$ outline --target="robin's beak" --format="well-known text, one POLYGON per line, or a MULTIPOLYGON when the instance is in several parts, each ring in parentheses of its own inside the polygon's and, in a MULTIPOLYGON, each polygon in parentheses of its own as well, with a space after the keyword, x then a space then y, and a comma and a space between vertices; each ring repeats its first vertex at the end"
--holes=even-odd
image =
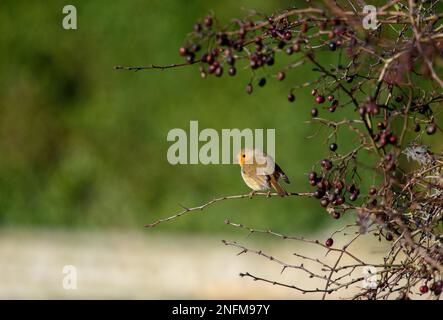
POLYGON ((242 166, 245 164, 245 155, 240 153, 238 157, 238 161, 241 167, 242 166))

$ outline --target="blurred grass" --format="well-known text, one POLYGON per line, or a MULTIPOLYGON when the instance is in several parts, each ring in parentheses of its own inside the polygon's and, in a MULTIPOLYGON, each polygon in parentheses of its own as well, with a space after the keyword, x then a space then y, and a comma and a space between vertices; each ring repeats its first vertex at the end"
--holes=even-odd
MULTIPOLYGON (((248 72, 242 72, 234 79, 201 79, 197 67, 188 67, 167 71, 119 72, 112 69, 116 65, 166 64, 181 61, 177 51, 196 20, 213 10, 222 22, 247 13, 240 8, 254 8, 261 12, 271 13, 277 8, 292 6, 300 1, 181 1, 174 0, 130 1, 70 1, 78 10, 78 31, 67 31, 61 28, 63 1, 50 0, 46 2, 4 1, 0 3, 0 115, 0 224, 4 226, 58 226, 76 228, 102 228, 107 227, 140 228, 146 223, 180 210, 178 203, 192 207, 216 196, 250 192, 240 177, 239 167, 232 165, 200 165, 172 166, 166 161, 167 133, 172 127, 188 130, 189 120, 199 120, 199 128, 276 128, 277 160, 292 181, 289 191, 302 191, 307 188, 306 174, 328 151, 324 133, 312 141, 305 138, 316 131, 305 123, 313 103, 308 89, 297 92, 297 103, 289 104, 285 98, 292 83, 315 79, 316 75, 305 66, 280 85, 270 79, 265 88, 257 88, 251 97, 243 92, 249 77, 248 72)), ((323 226, 330 219, 316 201, 309 199, 273 199, 236 200, 219 204, 200 214, 184 218, 161 228, 187 231, 194 230, 210 232, 223 228, 223 220, 227 218, 259 227, 278 228, 283 231, 312 230, 323 226)), ((339 150, 345 152, 354 141, 345 135, 338 135, 339 150)), ((334 117, 340 118, 351 114, 353 110, 340 110, 334 117)), ((368 174, 362 178, 373 179, 368 174)))

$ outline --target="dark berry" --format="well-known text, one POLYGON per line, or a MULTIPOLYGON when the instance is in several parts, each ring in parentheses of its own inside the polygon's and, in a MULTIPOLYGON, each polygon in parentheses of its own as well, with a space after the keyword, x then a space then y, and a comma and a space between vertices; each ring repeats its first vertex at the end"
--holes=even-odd
POLYGON ((421 128, 420 124, 417 123, 415 126, 414 131, 416 132, 420 132, 421 128))
POLYGON ((194 30, 195 32, 200 33, 202 30, 202 25, 200 23, 196 23, 195 25, 194 23, 194 30))
POLYGON ((281 81, 285 79, 285 73, 283 71, 279 71, 281 72, 278 72, 277 76, 277 80, 281 81))
POLYGON ((194 61, 195 57, 194 53, 189 53, 186 57, 186 59, 187 63, 192 64, 194 61))
POLYGON ((308 176, 309 180, 316 180, 317 178, 317 173, 315 171, 311 171, 313 172, 310 172, 308 176))
POLYGON ((325 198, 321 199, 320 203, 322 207, 327 207, 329 203, 329 200, 325 198))
POLYGON ((294 102, 295 100, 295 95, 291 93, 289 94, 288 94, 287 98, 289 102, 294 102))
POLYGON ((325 191, 321 189, 317 189, 314 193, 314 197, 318 199, 320 199, 325 195, 325 191))
POLYGON ((253 88, 252 84, 249 83, 246 87, 246 91, 249 95, 250 94, 253 92, 253 88))
POLYGON ((332 51, 335 51, 337 47, 337 44, 333 41, 331 41, 328 46, 330 47, 328 48, 332 51))
POLYGON ((214 76, 221 77, 223 73, 223 69, 220 65, 219 67, 217 67, 214 74, 216 75, 214 76))
POLYGON ((391 134, 391 136, 390 134, 388 140, 390 144, 396 144, 397 140, 397 139, 396 135, 391 134))
POLYGON ((188 52, 188 51, 185 47, 181 47, 179 50, 179 54, 182 56, 186 56, 188 52))
POLYGON ((318 109, 316 108, 312 108, 311 111, 311 116, 313 117, 317 117, 318 115, 318 109))
POLYGON ((349 197, 350 201, 354 201, 357 200, 358 196, 357 193, 352 193, 349 197))
POLYGON ((340 212, 336 211, 334 211, 332 215, 333 218, 335 219, 339 219, 340 217, 340 212))
POLYGON ((211 27, 213 23, 213 20, 211 16, 207 16, 206 18, 205 16, 204 23, 206 27, 211 27))
POLYGON ((292 36, 292 33, 290 31, 286 31, 283 36, 284 36, 284 39, 288 41, 291 40, 292 36))
POLYGON ((228 71, 228 72, 230 76, 234 76, 236 73, 236 68, 231 66, 228 71))
POLYGON ((388 232, 386 235, 386 240, 388 241, 392 241, 393 240, 393 236, 392 233, 388 232))
POLYGON ((261 78, 258 83, 259 86, 262 87, 266 84, 266 78, 261 78))
POLYGON ((319 104, 321 104, 325 102, 325 97, 322 95, 318 95, 316 98, 316 102, 319 104))
POLYGON ((327 247, 331 247, 333 244, 333 239, 332 238, 328 238, 325 242, 325 244, 327 247))
POLYGON ((320 164, 321 164, 321 165, 325 170, 330 171, 328 170, 332 169, 332 165, 333 166, 331 161, 328 159, 323 159, 320 164))
POLYGON ((430 124, 426 129, 426 133, 429 135, 433 135, 436 131, 436 127, 435 124, 430 124))
POLYGON ((369 194, 373 196, 374 195, 377 193, 377 189, 375 187, 371 187, 369 190, 369 194))
POLYGON ((336 151, 338 147, 336 143, 331 143, 329 147, 330 150, 334 152, 335 151, 336 151))
POLYGON ((395 101, 397 102, 401 102, 403 100, 403 96, 402 95, 398 95, 397 97, 396 95, 395 101))
POLYGON ((230 65, 234 65, 235 61, 235 60, 234 56, 230 55, 229 54, 226 58, 226 62, 230 65))
POLYGON ((200 51, 201 47, 199 44, 193 44, 191 47, 191 51, 194 52, 196 52, 200 51))
POLYGON ((340 205, 344 204, 345 200, 343 196, 338 196, 335 202, 336 205, 340 205))

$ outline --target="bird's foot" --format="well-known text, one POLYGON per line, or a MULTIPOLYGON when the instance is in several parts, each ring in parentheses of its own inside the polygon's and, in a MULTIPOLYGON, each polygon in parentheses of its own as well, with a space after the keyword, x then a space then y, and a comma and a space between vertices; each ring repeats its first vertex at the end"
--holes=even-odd
POLYGON ((268 191, 266 195, 267 198, 270 198, 271 196, 271 191, 268 191))
POLYGON ((255 192, 254 190, 250 192, 249 195, 249 199, 253 199, 251 198, 256 194, 256 190, 255 192))

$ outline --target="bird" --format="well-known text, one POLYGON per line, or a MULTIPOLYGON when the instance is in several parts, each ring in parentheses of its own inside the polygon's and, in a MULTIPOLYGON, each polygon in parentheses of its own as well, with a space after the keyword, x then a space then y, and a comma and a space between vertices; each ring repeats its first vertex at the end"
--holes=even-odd
POLYGON ((261 150, 256 148, 255 149, 245 148, 240 150, 237 156, 239 164, 241 168, 241 174, 246 185, 252 189, 250 196, 251 197, 258 191, 264 191, 268 190, 268 196, 270 196, 271 192, 270 190, 274 189, 280 197, 284 197, 289 195, 279 183, 280 178, 284 181, 289 184, 290 182, 288 178, 281 168, 275 162, 272 157, 261 150))

